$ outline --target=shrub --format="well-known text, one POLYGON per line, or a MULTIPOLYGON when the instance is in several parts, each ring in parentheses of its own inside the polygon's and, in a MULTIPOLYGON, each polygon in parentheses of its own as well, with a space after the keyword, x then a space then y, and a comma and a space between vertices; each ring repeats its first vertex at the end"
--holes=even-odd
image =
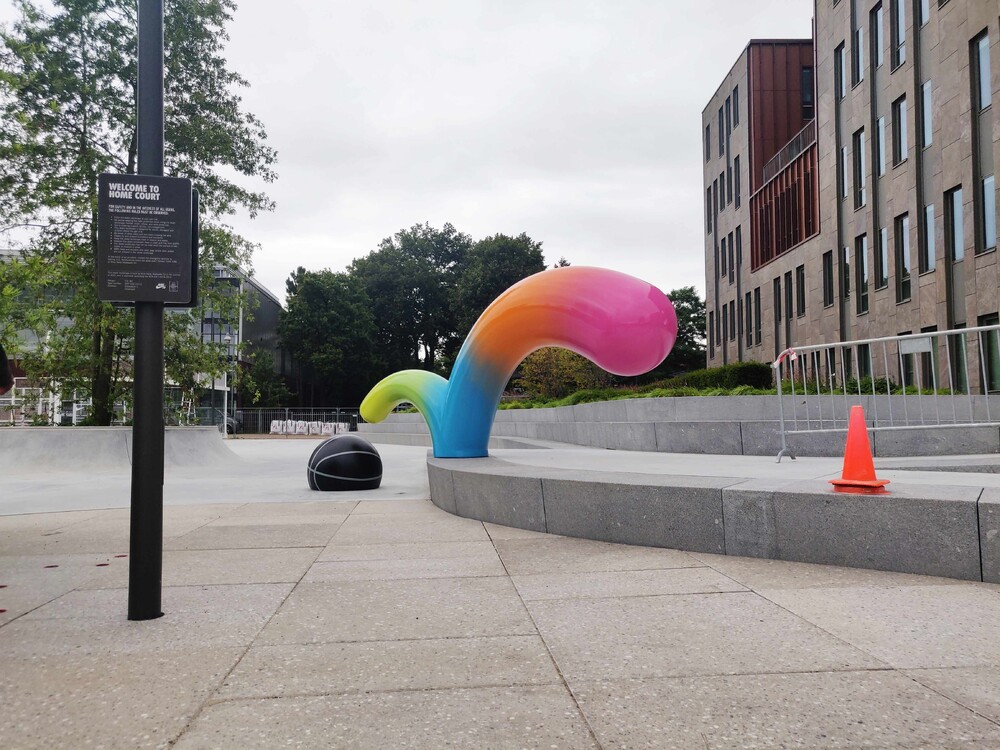
POLYGON ((743 386, 759 389, 768 389, 772 387, 773 377, 772 368, 767 363, 751 362, 740 362, 713 368, 694 371, 654 384, 658 387, 665 388, 689 387, 699 389, 731 389, 743 386))

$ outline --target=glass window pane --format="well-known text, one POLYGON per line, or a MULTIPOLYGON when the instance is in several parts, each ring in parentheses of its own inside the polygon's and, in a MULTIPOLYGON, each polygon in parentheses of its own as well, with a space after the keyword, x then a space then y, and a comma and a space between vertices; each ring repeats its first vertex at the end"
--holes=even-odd
POLYGON ((982 186, 982 193, 984 224, 983 223, 984 237, 984 247, 988 249, 997 247, 996 206, 994 180, 994 176, 991 175, 983 179, 982 186))
POLYGON ((978 71, 977 69, 978 87, 978 105, 980 110, 990 106, 992 94, 990 76, 990 63, 989 36, 984 34, 978 41, 977 45, 978 71))
POLYGON ((923 85, 921 90, 922 94, 922 102, 921 106, 922 112, 922 147, 929 147, 932 143, 933 136, 932 113, 932 89, 931 82, 927 81, 923 85))

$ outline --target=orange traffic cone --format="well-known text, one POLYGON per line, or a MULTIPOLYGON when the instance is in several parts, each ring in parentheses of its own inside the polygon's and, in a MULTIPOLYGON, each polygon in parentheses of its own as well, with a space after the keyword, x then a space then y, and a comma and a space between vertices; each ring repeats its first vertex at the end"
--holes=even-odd
POLYGON ((858 494, 888 494, 884 486, 890 481, 876 479, 871 450, 862 406, 856 405, 851 408, 845 451, 842 479, 829 480, 834 486, 835 491, 858 494))

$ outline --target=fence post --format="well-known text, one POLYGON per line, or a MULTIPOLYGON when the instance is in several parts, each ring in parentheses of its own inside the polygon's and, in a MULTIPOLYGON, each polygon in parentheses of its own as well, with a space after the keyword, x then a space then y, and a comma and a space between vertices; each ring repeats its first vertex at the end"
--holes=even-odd
POLYGON ((782 352, 772 366, 775 372, 776 386, 777 396, 779 404, 779 412, 781 443, 781 448, 778 452, 776 462, 780 463, 782 456, 787 455, 793 460, 796 460, 796 456, 788 446, 786 439, 786 429, 783 408, 783 400, 781 370, 781 365, 783 360, 789 351, 782 352))

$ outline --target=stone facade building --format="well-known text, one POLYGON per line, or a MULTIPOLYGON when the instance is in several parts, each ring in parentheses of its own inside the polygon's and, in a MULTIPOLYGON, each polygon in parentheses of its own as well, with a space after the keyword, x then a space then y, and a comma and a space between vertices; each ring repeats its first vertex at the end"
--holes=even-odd
MULTIPOLYGON (((996 0, 815 0, 813 40, 751 40, 703 112, 708 366, 744 360, 772 361, 784 348, 995 324, 1000 306, 995 165, 1000 163, 1000 115, 994 119, 991 103, 1000 87, 1000 3, 996 0)), ((856 347, 842 353, 859 359, 847 368, 864 375, 872 363, 856 347)))

